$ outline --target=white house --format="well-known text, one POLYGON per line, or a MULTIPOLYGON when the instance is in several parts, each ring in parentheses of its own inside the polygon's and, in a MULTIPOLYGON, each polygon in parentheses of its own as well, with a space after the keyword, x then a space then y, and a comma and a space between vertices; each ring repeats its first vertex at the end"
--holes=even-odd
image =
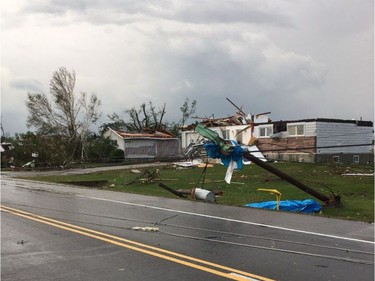
POLYGON ((179 156, 179 143, 178 139, 172 135, 165 132, 155 131, 150 131, 139 133, 134 133, 118 131, 108 128, 106 132, 102 135, 116 142, 118 148, 124 151, 124 158, 128 159, 131 158, 153 158, 157 159, 164 158, 171 158, 179 156))

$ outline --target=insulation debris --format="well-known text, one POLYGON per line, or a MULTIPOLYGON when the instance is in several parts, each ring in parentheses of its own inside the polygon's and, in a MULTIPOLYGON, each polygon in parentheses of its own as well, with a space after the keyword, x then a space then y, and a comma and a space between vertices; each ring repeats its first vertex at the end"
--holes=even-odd
POLYGON ((159 227, 143 227, 135 226, 137 227, 133 227, 132 230, 138 231, 153 232, 157 232, 159 231, 159 227))

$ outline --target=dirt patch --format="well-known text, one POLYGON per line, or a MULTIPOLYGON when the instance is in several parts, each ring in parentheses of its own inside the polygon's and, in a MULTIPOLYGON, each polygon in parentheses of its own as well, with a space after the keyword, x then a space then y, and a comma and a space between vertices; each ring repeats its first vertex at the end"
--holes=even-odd
POLYGON ((76 185, 80 186, 91 187, 103 187, 109 182, 106 180, 97 180, 93 181, 65 181, 60 183, 76 185))

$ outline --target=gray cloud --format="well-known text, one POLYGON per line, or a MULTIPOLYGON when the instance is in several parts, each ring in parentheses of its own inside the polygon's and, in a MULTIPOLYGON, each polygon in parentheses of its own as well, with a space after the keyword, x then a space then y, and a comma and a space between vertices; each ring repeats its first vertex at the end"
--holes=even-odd
POLYGON ((124 110, 150 100, 157 106, 167 103, 167 120, 172 121, 179 120, 179 109, 186 96, 198 101, 197 116, 225 116, 234 112, 235 108, 226 101, 225 97, 229 97, 247 111, 254 113, 272 111, 272 119, 311 118, 321 117, 350 118, 362 116, 366 119, 373 119, 373 33, 372 12, 367 11, 374 5, 364 1, 352 8, 349 1, 342 0, 270 1, 257 0, 203 1, 164 0, 130 1, 115 0, 65 1, 21 1, 8 2, 9 8, 4 10, 2 20, 7 25, 3 30, 2 75, 2 96, 7 102, 4 114, 10 108, 25 119, 25 93, 29 91, 39 91, 46 88, 53 72, 62 66, 75 70, 77 75, 77 91, 95 92, 102 101, 103 116, 116 112, 121 114, 124 110))
POLYGON ((63 17, 68 15, 71 16, 73 21, 86 21, 96 24, 127 24, 131 22, 142 21, 147 21, 155 19, 161 19, 181 22, 201 24, 218 23, 222 24, 235 23, 243 23, 266 24, 280 26, 290 27, 292 24, 289 18, 274 9, 264 1, 256 1, 259 5, 255 5, 251 2, 245 0, 227 1, 218 0, 190 1, 184 4, 180 0, 140 1, 106 0, 83 0, 79 1, 71 0, 51 0, 40 3, 29 2, 22 12, 27 15, 37 13, 63 17))
POLYGON ((15 89, 18 90, 26 91, 31 92, 39 92, 43 90, 43 84, 38 81, 34 79, 20 78, 19 78, 11 81, 10 82, 10 87, 15 89))

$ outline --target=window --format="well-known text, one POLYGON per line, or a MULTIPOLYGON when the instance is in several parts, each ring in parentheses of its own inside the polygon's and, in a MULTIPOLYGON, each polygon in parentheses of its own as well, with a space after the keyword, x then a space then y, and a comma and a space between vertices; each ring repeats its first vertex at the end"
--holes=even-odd
POLYGON ((359 163, 359 155, 353 155, 353 163, 359 163))
POLYGON ((276 123, 273 126, 273 133, 276 134, 280 132, 284 132, 287 131, 287 123, 283 121, 280 121, 276 123))
POLYGON ((304 136, 305 132, 305 128, 304 124, 296 124, 294 125, 288 125, 287 129, 288 131, 289 136, 304 136))
POLYGON ((273 127, 271 126, 265 126, 263 127, 259 127, 259 137, 268 137, 273 134, 273 127))
POLYGON ((229 139, 229 130, 221 130, 222 134, 224 139, 229 139))

